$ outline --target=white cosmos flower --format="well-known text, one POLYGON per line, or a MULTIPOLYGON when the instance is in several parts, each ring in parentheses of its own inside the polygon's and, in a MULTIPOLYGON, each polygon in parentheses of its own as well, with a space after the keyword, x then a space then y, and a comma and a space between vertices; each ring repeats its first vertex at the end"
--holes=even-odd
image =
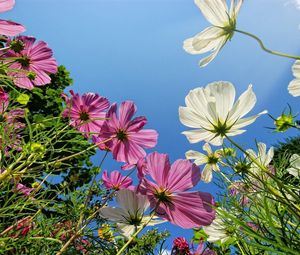
POLYGON ((216 242, 220 240, 222 244, 223 243, 226 242, 229 238, 229 236, 226 230, 226 226, 222 219, 218 216, 214 219, 214 220, 211 225, 207 226, 203 226, 203 229, 205 233, 209 236, 207 240, 207 241, 212 242, 216 242))
POLYGON ((297 154, 293 154, 290 159, 290 168, 287 169, 288 172, 292 175, 298 178, 299 178, 300 170, 300 156, 297 154))
MULTIPOLYGON (((251 149, 246 150, 246 152, 252 156, 255 159, 263 166, 267 168, 269 168, 268 167, 270 163, 273 158, 274 154, 274 149, 272 146, 267 153, 267 148, 266 144, 260 142, 260 143, 257 144, 258 152, 258 153, 255 152, 251 149)), ((251 159, 247 159, 251 162, 249 171, 250 171, 255 174, 258 174, 262 172, 262 171, 251 159)))
POLYGON ((209 56, 201 60, 199 63, 200 66, 205 66, 213 60, 224 45, 233 35, 236 24, 236 19, 243 1, 244 0, 231 0, 230 10, 227 6, 226 0, 195 0, 195 3, 200 9, 205 18, 213 25, 207 28, 193 37, 188 39, 184 41, 183 47, 185 51, 191 54, 202 54, 208 52, 212 52, 209 56))
POLYGON ((222 162, 221 161, 220 159, 222 154, 221 155, 221 150, 216 150, 218 151, 213 152, 209 144, 205 143, 203 147, 203 150, 207 152, 207 154, 204 154, 197 151, 191 150, 187 151, 185 155, 187 159, 194 159, 194 163, 199 166, 200 165, 206 164, 201 174, 201 178, 205 183, 211 182, 212 178, 212 171, 219 171, 220 169, 218 163, 222 162))
POLYGON ((290 82, 288 86, 288 90, 291 95, 295 97, 300 96, 300 60, 296 60, 292 68, 293 74, 295 77, 295 79, 290 82))
POLYGON ((267 113, 267 110, 251 117, 243 118, 254 106, 256 102, 256 97, 252 89, 252 84, 248 88, 235 103, 235 87, 229 82, 221 81, 208 84, 205 88, 202 87, 191 90, 185 99, 186 107, 179 106, 179 117, 182 124, 192 128, 196 128, 195 130, 185 131, 182 133, 186 136, 190 143, 196 143, 203 140, 214 145, 221 145, 225 136, 235 136, 246 131, 240 129, 252 123, 261 115, 267 113))
MULTIPOLYGON (((113 222, 117 223, 117 228, 122 235, 129 237, 138 230, 138 228, 148 221, 150 218, 150 216, 145 216, 144 213, 148 209, 150 204, 146 196, 138 194, 130 190, 125 189, 118 191, 116 201, 120 204, 121 208, 115 207, 105 207, 100 210, 100 215, 105 218, 113 222)), ((153 225, 165 222, 164 220, 157 220, 157 217, 153 217, 153 218, 148 224, 148 226, 153 226, 153 225)))

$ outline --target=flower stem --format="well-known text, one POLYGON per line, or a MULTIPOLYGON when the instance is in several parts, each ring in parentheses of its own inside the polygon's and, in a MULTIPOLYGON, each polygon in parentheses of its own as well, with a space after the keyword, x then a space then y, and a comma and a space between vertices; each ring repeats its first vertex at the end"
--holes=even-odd
MULTIPOLYGON (((280 188, 286 191, 293 197, 294 197, 296 201, 299 201, 299 197, 298 197, 292 192, 287 188, 286 188, 284 184, 279 180, 263 165, 255 158, 251 155, 238 144, 230 138, 228 136, 224 136, 229 140, 229 142, 237 148, 242 152, 256 165, 265 173, 275 181, 279 188, 280 188)), ((268 186, 268 191, 270 191, 281 203, 285 204, 287 203, 283 200, 284 198, 275 188, 269 185, 268 186)), ((294 205, 291 201, 290 203, 296 210, 296 211, 292 209, 294 208, 288 207, 287 209, 295 216, 299 219, 300 219, 300 209, 298 205, 294 203, 294 205)))
POLYGON ((234 31, 248 36, 256 40, 259 44, 262 49, 267 52, 271 54, 283 57, 285 57, 293 59, 300 60, 300 56, 296 56, 280 52, 271 50, 267 48, 266 48, 261 39, 256 36, 252 34, 241 30, 235 29, 234 31))

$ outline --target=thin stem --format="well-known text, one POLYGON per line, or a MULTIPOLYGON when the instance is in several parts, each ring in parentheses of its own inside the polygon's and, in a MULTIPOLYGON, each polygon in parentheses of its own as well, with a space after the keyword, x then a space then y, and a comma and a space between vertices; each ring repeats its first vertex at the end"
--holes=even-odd
POLYGON ((261 39, 256 36, 252 34, 241 30, 235 29, 234 31, 248 36, 256 40, 259 44, 262 49, 267 52, 271 54, 283 57, 285 57, 293 59, 300 60, 300 56, 296 56, 280 52, 271 50, 267 48, 266 48, 261 39))
MULTIPOLYGON (((80 234, 87 226, 90 222, 100 210, 106 203, 109 199, 113 197, 114 193, 118 190, 115 189, 104 201, 100 207, 98 208, 97 209, 93 214, 88 217, 84 223, 84 224, 80 229, 76 230, 75 234, 68 240, 60 250, 60 251, 57 252, 56 255, 62 255, 62 254, 67 248, 75 238, 77 238, 80 234)), ((125 177, 120 184, 121 184, 132 174, 135 169, 134 167, 125 177)), ((148 224, 150 221, 147 223, 148 224)))
MULTIPOLYGON (((284 185, 273 175, 270 171, 255 158, 251 155, 238 144, 229 137, 228 136, 224 136, 229 140, 229 142, 237 148, 242 152, 256 165, 265 173, 275 181, 278 186, 286 191, 292 196, 294 197, 296 201, 299 201, 299 198, 292 192, 288 189, 286 189, 284 185)), ((282 201, 283 197, 282 196, 276 189, 271 186, 268 186, 268 190, 277 198, 284 204, 286 204, 285 201, 282 201)), ((294 211, 292 208, 288 207, 288 210, 293 214, 299 219, 300 219, 300 215, 299 213, 300 211, 299 206, 291 202, 290 204, 294 206, 297 210, 298 211, 294 211)))

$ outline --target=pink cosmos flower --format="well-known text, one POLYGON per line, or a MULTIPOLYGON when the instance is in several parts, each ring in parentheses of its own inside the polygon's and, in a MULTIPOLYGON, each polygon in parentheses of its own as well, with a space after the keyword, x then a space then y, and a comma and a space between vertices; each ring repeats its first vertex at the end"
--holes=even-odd
MULTIPOLYGON (((20 24, 10 21, 0 19, 0 34, 3 35, 10 36, 14 36, 25 31, 25 27, 20 24)), ((0 0, 0 12, 4 12, 8 11, 12 9, 15 3, 15 0, 0 0)))
POLYGON ((143 129, 148 120, 144 117, 137 117, 133 119, 132 118, 136 111, 137 110, 135 104, 131 101, 125 101, 119 106, 118 117, 116 112, 117 110, 117 104, 112 104, 110 109, 107 114, 107 119, 102 126, 101 131, 99 135, 100 139, 105 140, 111 138, 111 140, 106 143, 107 147, 112 151, 113 157, 116 161, 124 162, 129 164, 136 164, 140 159, 145 157, 146 155, 144 148, 153 148, 156 144, 158 135, 156 131, 148 129, 143 129))
POLYGON ((117 190, 124 189, 134 190, 134 186, 132 186, 132 179, 129 177, 122 176, 119 171, 116 170, 111 172, 110 176, 109 176, 107 171, 104 171, 102 177, 103 182, 105 187, 108 189, 113 189, 117 190))
POLYGON ((188 255, 192 254, 190 252, 189 245, 187 241, 184 237, 177 237, 173 242, 173 246, 171 254, 174 255, 188 255))
MULTIPOLYGON (((10 69, 8 74, 12 77, 14 82, 16 86, 30 90, 34 88, 34 86, 42 86, 50 83, 51 81, 49 74, 53 74, 57 72, 57 65, 56 60, 51 56, 53 55, 52 51, 44 41, 39 41, 35 43, 36 39, 33 37, 24 36, 20 36, 13 40, 18 41, 24 46, 17 52, 13 50, 8 50, 4 57, 10 57, 17 58, 15 62, 10 65, 10 69)), ((9 45, 12 42, 8 42, 9 45)))
POLYGON ((106 115, 105 111, 109 106, 109 102, 106 98, 94 93, 86 93, 81 96, 77 93, 75 94, 72 90, 70 91, 71 97, 69 98, 63 94, 66 101, 67 107, 64 111, 63 114, 64 117, 69 117, 71 120, 70 125, 75 127, 87 137, 92 133, 99 133, 102 125, 104 122, 106 115))
POLYGON ((155 152, 147 155, 147 170, 152 178, 156 183, 144 178, 141 184, 141 193, 148 195, 152 208, 156 208, 156 213, 161 217, 183 228, 191 228, 210 225, 215 217, 215 212, 211 207, 214 203, 213 197, 209 193, 193 191, 194 192, 185 192, 195 186, 199 182, 201 177, 199 168, 188 160, 178 159, 171 166, 167 155, 155 152))

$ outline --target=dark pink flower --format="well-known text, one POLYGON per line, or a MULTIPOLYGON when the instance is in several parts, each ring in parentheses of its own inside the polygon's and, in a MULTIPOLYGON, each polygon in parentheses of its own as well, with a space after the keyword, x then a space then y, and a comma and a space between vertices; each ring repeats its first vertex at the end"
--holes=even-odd
POLYGON ((188 242, 187 241, 184 237, 177 237, 173 242, 172 255, 190 255, 190 251, 188 242))
POLYGON ((116 170, 111 172, 110 176, 109 176, 107 171, 104 171, 102 177, 103 182, 105 187, 108 189, 113 189, 117 190, 124 189, 134 190, 134 186, 132 186, 132 179, 129 177, 122 176, 119 171, 116 170))
POLYGON ((23 44, 23 48, 20 51, 16 52, 14 50, 10 50, 6 53, 5 57, 10 57, 17 58, 15 62, 10 65, 10 69, 8 74, 12 77, 14 82, 16 86, 30 90, 34 88, 34 86, 42 86, 50 83, 51 81, 49 74, 53 74, 57 72, 57 65, 56 60, 51 56, 53 55, 52 51, 44 41, 39 41, 35 43, 36 39, 33 37, 23 36, 19 36, 13 41, 19 41, 23 44))
POLYGON ((113 158, 118 161, 128 163, 129 165, 137 163, 139 159, 144 158, 146 155, 144 148, 153 148, 156 144, 158 135, 156 131, 148 129, 143 129, 148 120, 144 117, 137 117, 133 119, 132 118, 136 111, 136 105, 131 101, 125 101, 119 106, 118 117, 117 114, 117 105, 113 104, 107 114, 107 119, 104 123, 101 129, 99 136, 102 140, 106 140, 111 138, 111 140, 106 143, 107 147, 112 151, 113 158))
POLYGON ((194 187, 199 182, 201 177, 199 168, 188 160, 178 159, 171 166, 167 155, 155 152, 147 155, 147 170, 152 178, 156 183, 144 178, 141 184, 141 193, 148 195, 152 208, 158 207, 155 212, 161 217, 183 228, 191 228, 210 225, 215 217, 215 211, 211 207, 214 203, 213 197, 209 193, 193 191, 195 192, 185 192, 194 187))
POLYGON ((92 133, 99 133, 106 116, 105 110, 109 107, 109 102, 106 98, 94 93, 86 93, 81 96, 77 93, 75 94, 71 89, 70 93, 71 95, 70 99, 65 96, 67 107, 64 111, 63 114, 64 117, 70 117, 70 125, 76 127, 86 138, 92 133))
MULTIPOLYGON (((3 20, 0 19, 0 34, 3 35, 10 36, 14 36, 25 31, 25 29, 22 25, 11 21, 3 20)), ((15 1, 13 0, 0 0, 0 12, 4 12, 8 11, 12 9, 15 3, 15 1)))

